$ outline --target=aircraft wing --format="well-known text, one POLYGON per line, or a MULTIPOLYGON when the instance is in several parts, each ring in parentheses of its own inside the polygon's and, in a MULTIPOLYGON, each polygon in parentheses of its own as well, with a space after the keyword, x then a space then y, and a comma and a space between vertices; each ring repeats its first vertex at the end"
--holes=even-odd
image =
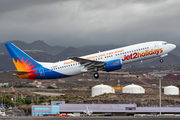
POLYGON ((82 67, 83 65, 86 69, 87 67, 87 70, 89 70, 99 67, 103 67, 105 63, 101 61, 98 61, 86 59, 77 57, 72 57, 68 58, 71 59, 80 63, 82 67))

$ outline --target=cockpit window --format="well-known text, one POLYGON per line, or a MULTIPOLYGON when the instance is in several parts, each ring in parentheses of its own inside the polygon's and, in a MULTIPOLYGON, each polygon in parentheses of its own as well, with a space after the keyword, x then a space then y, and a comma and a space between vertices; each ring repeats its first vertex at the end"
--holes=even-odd
POLYGON ((168 43, 162 43, 162 45, 166 45, 168 43))

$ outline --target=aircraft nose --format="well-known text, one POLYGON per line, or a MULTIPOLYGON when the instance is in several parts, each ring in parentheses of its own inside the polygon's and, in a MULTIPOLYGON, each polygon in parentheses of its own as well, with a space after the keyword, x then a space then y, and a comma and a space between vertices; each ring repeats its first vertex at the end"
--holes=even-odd
POLYGON ((176 48, 176 45, 172 44, 169 45, 170 49, 172 49, 172 50, 176 48))

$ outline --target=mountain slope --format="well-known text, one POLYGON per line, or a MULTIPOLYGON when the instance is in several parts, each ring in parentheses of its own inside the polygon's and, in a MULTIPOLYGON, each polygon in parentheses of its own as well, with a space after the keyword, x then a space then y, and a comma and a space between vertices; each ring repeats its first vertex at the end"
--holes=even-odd
MULTIPOLYGON (((41 50, 43 51, 54 55, 59 53, 62 52, 65 48, 66 50, 66 47, 56 46, 54 47, 47 45, 44 41, 40 40, 35 41, 29 44, 22 41, 14 40, 13 41, 9 41, 7 42, 12 42, 14 44, 19 48, 23 50, 41 50)), ((7 50, 6 49, 4 44, 6 43, 0 43, 0 53, 3 53, 8 54, 7 50)))

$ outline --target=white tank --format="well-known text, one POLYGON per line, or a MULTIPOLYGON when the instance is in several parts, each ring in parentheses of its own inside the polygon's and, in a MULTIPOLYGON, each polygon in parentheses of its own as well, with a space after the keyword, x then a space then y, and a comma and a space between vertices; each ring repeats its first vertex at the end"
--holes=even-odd
POLYGON ((173 85, 169 86, 168 86, 164 88, 164 94, 167 95, 179 95, 179 88, 175 86, 171 86, 173 85))
POLYGON ((145 93, 145 89, 142 87, 138 85, 133 84, 129 85, 128 85, 124 87, 123 86, 122 93, 127 93, 136 94, 140 94, 145 93))
POLYGON ((101 84, 102 85, 97 85, 93 87, 92 88, 92 97, 93 97, 106 93, 115 93, 115 90, 111 87, 110 86, 101 84))

